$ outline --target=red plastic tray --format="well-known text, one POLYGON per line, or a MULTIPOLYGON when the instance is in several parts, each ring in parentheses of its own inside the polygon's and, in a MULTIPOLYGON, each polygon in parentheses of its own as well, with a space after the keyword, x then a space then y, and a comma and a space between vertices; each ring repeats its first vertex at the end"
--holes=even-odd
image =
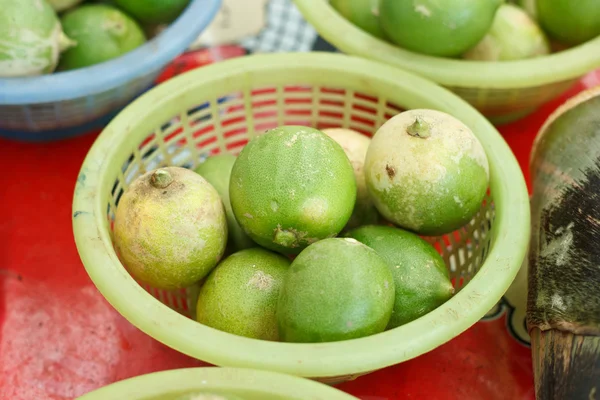
MULTIPOLYGON (((97 133, 56 143, 32 144, 0 140, 0 197, 5 216, 0 223, 0 399, 23 400, 58 400, 71 399, 102 386, 133 376, 161 370, 204 365, 197 361, 168 348, 144 334, 119 315, 96 290, 82 266, 74 244, 71 225, 71 204, 75 180, 82 162, 97 133)), ((511 334, 507 313, 500 313, 497 318, 480 322, 452 341, 421 357, 338 386, 342 390, 365 400, 418 399, 488 399, 534 400, 530 349, 511 334)), ((516 155, 527 177, 528 156, 533 138, 548 114, 567 98, 585 88, 600 84, 600 70, 590 74, 560 99, 548 104, 527 119, 499 128, 516 155)), ((195 66, 242 54, 239 48, 226 47, 181 56, 163 75, 161 80, 195 66)))

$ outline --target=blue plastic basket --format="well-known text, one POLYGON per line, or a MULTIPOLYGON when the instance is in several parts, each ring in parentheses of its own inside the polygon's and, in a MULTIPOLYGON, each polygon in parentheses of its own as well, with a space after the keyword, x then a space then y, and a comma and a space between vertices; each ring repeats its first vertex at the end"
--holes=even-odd
POLYGON ((192 0, 182 14, 162 32, 143 45, 120 57, 91 67, 39 76, 16 78, 0 78, 0 136, 11 139, 26 141, 51 141, 83 134, 102 127, 126 105, 136 97, 151 87, 163 67, 184 51, 212 21, 221 6, 221 0, 192 0))

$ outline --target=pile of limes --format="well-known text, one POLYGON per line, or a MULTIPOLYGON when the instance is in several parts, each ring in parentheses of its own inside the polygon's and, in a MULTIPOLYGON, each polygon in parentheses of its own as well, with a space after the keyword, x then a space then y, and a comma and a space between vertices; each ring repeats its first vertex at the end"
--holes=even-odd
POLYGON ((397 114, 380 127, 372 138, 349 129, 317 129, 304 126, 280 126, 251 138, 238 155, 224 154, 210 155, 193 170, 175 166, 163 166, 139 176, 124 190, 115 213, 114 237, 116 253, 133 277, 158 289, 175 290, 199 284, 196 321, 219 330, 256 339, 292 342, 328 342, 368 336, 411 322, 440 306, 455 293, 445 261, 426 237, 448 234, 469 224, 480 209, 489 184, 489 164, 484 149, 470 128, 448 113, 427 109, 413 109, 397 114))
POLYGON ((332 6, 343 16, 358 27, 374 36, 411 51, 432 56, 489 61, 501 61, 525 59, 541 56, 582 43, 600 35, 600 0, 513 0, 508 2, 503 0, 330 0, 332 6))
POLYGON ((0 77, 32 76, 51 73, 57 70, 70 70, 86 67, 116 58, 144 44, 158 26, 172 22, 188 4, 189 0, 114 0, 110 1, 54 0, 0 0, 0 77))

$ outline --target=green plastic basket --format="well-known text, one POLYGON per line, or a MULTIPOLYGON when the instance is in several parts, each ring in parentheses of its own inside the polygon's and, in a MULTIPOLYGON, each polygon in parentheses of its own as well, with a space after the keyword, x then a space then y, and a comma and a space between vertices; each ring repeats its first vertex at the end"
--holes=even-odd
POLYGON ((279 373, 249 369, 205 367, 172 370, 152 373, 128 379, 114 383, 79 397, 78 400, 178 400, 183 397, 187 400, 194 400, 192 395, 202 392, 224 395, 235 395, 245 400, 357 400, 357 398, 326 385, 310 380, 279 373))
POLYGON ((374 61, 334 53, 278 53, 255 55, 225 61, 183 74, 151 90, 126 108, 100 134, 83 163, 75 190, 73 208, 73 227, 79 254, 93 282, 110 303, 129 321, 154 338, 190 356, 221 366, 267 369, 334 383, 416 357, 448 341, 474 324, 494 306, 512 282, 524 258, 529 236, 529 203, 523 175, 507 144, 491 124, 471 106, 447 90, 421 77, 374 61), (479 212, 469 224, 452 234, 430 239, 443 255, 458 292, 451 300, 425 316, 401 327, 365 338, 322 344, 295 344, 253 340, 213 329, 193 321, 198 286, 176 291, 165 291, 138 284, 121 264, 113 247, 111 226, 120 196, 135 177, 158 166, 175 165, 193 168, 207 155, 223 152, 238 153, 250 137, 279 125, 306 125, 321 128, 341 126, 372 134, 388 119, 403 109, 426 108, 441 110, 457 117, 473 130, 482 143, 490 162, 490 190, 479 212))
POLYGON ((531 113, 543 104, 559 96, 567 90, 584 75, 600 66, 600 37, 570 49, 533 59, 504 62, 492 62, 470 61, 429 56, 409 51, 375 37, 362 30, 347 20, 332 7, 328 0, 293 0, 304 17, 317 31, 322 37, 341 51, 345 53, 379 61, 419 74, 451 90, 467 101, 495 124, 500 124, 515 121, 531 113))

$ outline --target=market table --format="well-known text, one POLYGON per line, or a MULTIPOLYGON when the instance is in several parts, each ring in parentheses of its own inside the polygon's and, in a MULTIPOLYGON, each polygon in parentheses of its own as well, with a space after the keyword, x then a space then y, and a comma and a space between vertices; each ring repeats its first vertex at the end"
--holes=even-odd
MULTIPOLYGON (((71 205, 74 185, 81 164, 98 131, 84 136, 54 143, 25 143, 0 140, 0 199, 6 214, 0 225, 0 399, 23 400, 59 400, 70 399, 113 382, 145 373, 176 368, 207 365, 168 348, 141 332, 122 317, 103 299, 85 272, 74 244, 71 223, 71 205)), ((530 352, 524 326, 524 274, 520 274, 510 292, 487 317, 450 342, 414 360, 376 372, 337 387, 363 400, 420 399, 499 399, 532 400, 534 395, 530 352)), ((585 88, 600 84, 600 70, 589 74, 561 98, 546 105, 526 119, 499 128, 516 155, 528 180, 527 162, 532 142, 539 128, 550 112, 566 99, 585 88)), ((225 46, 186 54, 178 59, 162 74, 161 81, 187 69, 225 58, 242 55, 241 47, 225 46)))

